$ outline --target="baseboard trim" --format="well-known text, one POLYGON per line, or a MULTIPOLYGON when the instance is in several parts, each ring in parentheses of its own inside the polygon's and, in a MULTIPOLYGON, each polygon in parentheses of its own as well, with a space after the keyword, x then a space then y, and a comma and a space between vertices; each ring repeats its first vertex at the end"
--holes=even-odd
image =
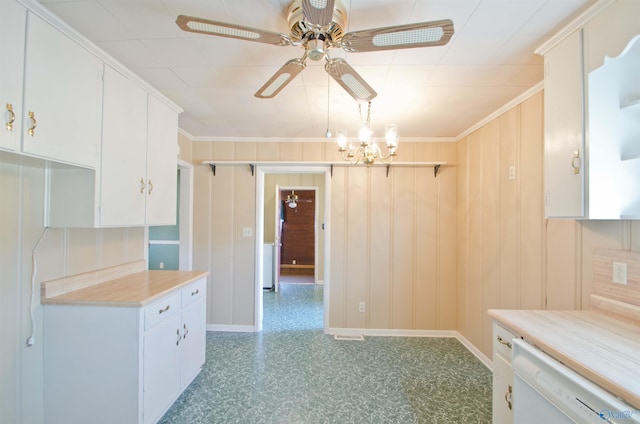
POLYGON ((457 334, 456 338, 473 354, 491 371, 493 372, 494 367, 493 365, 493 361, 486 356, 470 342, 463 336, 460 333, 456 332, 457 334))

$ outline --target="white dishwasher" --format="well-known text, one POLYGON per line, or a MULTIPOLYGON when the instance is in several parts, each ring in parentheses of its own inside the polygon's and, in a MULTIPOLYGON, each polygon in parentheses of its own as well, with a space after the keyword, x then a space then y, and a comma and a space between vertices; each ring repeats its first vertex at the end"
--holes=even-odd
POLYGON ((512 362, 514 375, 513 404, 514 424, 528 424, 551 423, 555 424, 570 423, 640 423, 640 411, 628 405, 619 399, 568 368, 542 351, 522 340, 514 339, 512 362))

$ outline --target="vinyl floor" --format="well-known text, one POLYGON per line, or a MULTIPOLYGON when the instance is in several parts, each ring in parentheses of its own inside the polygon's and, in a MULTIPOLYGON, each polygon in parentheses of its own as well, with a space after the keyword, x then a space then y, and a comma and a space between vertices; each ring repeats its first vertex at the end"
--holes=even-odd
POLYGON ((195 424, 216 423, 269 424, 320 423, 491 423, 492 373, 455 338, 411 337, 365 337, 365 341, 337 340, 323 333, 322 285, 296 284, 282 284, 278 293, 264 291, 264 330, 260 333, 207 332, 207 360, 200 374, 161 419, 162 424, 176 423, 195 424))

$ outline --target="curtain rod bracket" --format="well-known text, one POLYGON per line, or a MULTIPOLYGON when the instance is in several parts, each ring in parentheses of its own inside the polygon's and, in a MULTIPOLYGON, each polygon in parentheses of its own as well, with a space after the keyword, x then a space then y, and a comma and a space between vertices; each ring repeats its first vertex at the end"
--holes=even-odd
POLYGON ((434 166, 434 178, 438 176, 437 175, 440 169, 441 165, 440 166, 439 164, 434 166))
POLYGON ((254 176, 255 165, 253 164, 249 164, 251 171, 251 175, 254 176))
POLYGON ((330 175, 332 178, 333 174, 333 169, 334 165, 332 163, 330 166, 330 175))
POLYGON ((210 165, 211 170, 213 174, 214 177, 216 174, 216 165, 212 163, 208 164, 210 165))
POLYGON ((389 164, 387 164, 386 167, 386 175, 387 179, 389 177, 389 173, 391 165, 389 164))

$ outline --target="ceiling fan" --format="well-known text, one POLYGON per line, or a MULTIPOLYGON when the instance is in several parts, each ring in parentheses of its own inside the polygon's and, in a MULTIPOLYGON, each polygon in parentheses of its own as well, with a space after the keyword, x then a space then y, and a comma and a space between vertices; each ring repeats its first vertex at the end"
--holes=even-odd
POLYGON ((295 194, 295 190, 292 190, 290 194, 287 195, 287 199, 283 201, 291 208, 294 209, 297 207, 298 203, 303 202, 311 203, 314 201, 311 199, 299 199, 299 195, 295 194))
POLYGON ((257 98, 273 98, 305 68, 307 59, 317 61, 325 59, 325 71, 355 99, 362 102, 369 102, 378 94, 343 58, 329 58, 328 50, 338 46, 349 52, 361 52, 420 47, 440 46, 446 44, 454 33, 452 21, 448 19, 363 30, 344 33, 347 19, 346 9, 340 0, 293 0, 288 7, 289 35, 229 23, 182 15, 177 17, 176 23, 184 31, 245 40, 280 46, 300 46, 305 49, 302 57, 289 60, 254 94, 257 98))

